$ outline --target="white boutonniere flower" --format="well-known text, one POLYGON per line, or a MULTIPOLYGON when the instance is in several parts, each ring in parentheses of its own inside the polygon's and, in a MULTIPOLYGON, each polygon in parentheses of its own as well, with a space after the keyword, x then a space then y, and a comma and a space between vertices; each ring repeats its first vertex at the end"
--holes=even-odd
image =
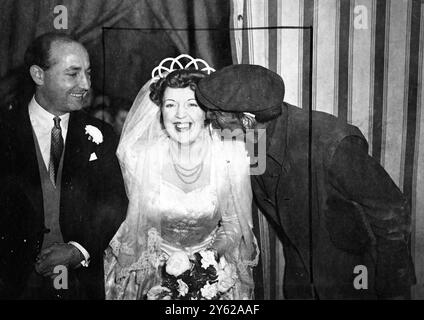
POLYGON ((101 131, 96 127, 91 125, 87 125, 85 128, 85 134, 87 134, 89 135, 88 139, 91 141, 92 141, 98 145, 103 142, 103 136, 101 131))

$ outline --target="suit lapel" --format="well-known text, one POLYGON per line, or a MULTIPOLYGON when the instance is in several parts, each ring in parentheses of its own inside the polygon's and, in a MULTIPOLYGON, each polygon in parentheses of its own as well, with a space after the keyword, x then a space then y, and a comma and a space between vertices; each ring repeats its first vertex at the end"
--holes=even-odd
POLYGON ((18 171, 17 173, 20 177, 21 187, 30 200, 37 214, 37 218, 42 224, 44 220, 42 189, 35 144, 32 127, 30 121, 27 105, 23 105, 19 107, 18 117, 12 129, 15 133, 11 135, 12 141, 16 139, 15 144, 16 167, 18 171))
POLYGON ((71 112, 68 127, 68 131, 66 139, 62 173, 62 188, 71 184, 74 177, 79 173, 84 172, 88 162, 89 148, 90 144, 87 141, 87 137, 85 134, 84 122, 83 118, 79 112, 71 112))

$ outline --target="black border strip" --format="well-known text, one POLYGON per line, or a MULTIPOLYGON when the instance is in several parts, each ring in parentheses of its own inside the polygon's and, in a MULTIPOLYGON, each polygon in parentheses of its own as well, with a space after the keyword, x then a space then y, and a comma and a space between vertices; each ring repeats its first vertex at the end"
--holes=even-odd
MULTIPOLYGON (((312 96, 312 92, 313 88, 309 80, 309 76, 312 80, 313 72, 312 66, 313 58, 313 47, 309 45, 312 41, 313 44, 313 37, 311 31, 314 21, 314 0, 305 0, 304 7, 304 14, 303 21, 305 25, 309 25, 311 27, 305 27, 303 34, 303 48, 302 77, 302 108, 307 109, 310 102, 312 96), (312 39, 309 39, 310 36, 312 39)), ((312 108, 312 103, 309 107, 312 108)))
POLYGON ((418 70, 419 66, 420 35, 421 19, 421 0, 413 0, 411 13, 412 15, 411 20, 410 45, 409 43, 410 55, 409 65, 408 94, 408 100, 406 126, 405 159, 404 172, 403 191, 410 204, 412 204, 414 163, 415 158, 415 143, 417 128, 418 102, 418 77, 420 70, 418 70))
POLYGON ((137 28, 115 27, 102 27, 103 30, 115 30, 150 31, 232 31, 255 30, 262 30, 285 29, 297 29, 308 30, 312 27, 308 26, 270 26, 266 27, 254 27, 232 28, 199 28, 195 29, 185 28, 137 28))
MULTIPOLYGON (((269 61, 268 68, 273 71, 277 73, 278 59, 278 34, 279 30, 275 29, 268 29, 268 57, 269 61)), ((270 256, 270 265, 273 266, 279 267, 277 261, 277 247, 276 242, 278 238, 274 229, 270 226, 269 230, 270 256)), ((278 0, 268 0, 268 26, 278 26, 278 0)), ((278 270, 271 270, 270 275, 270 298, 274 300, 277 298, 277 294, 278 290, 277 285, 277 274, 278 270)))
POLYGON ((344 121, 347 121, 348 117, 348 106, 349 84, 349 53, 350 45, 349 41, 350 25, 350 14, 351 16, 350 7, 350 0, 340 0, 340 10, 339 33, 339 45, 338 52, 339 50, 338 73, 338 100, 337 104, 338 110, 337 116, 344 121))
POLYGON ((375 65, 374 72, 374 88, 373 111, 372 124, 373 122, 372 133, 372 156, 377 159, 377 161, 381 162, 382 151, 383 119, 384 96, 385 60, 386 20, 386 0, 377 0, 376 9, 376 19, 375 42, 374 58, 373 60, 375 65))
MULTIPOLYGON (((277 73, 278 59, 278 29, 269 29, 268 38, 268 49, 269 65, 269 69, 277 73)), ((268 26, 278 26, 278 0, 268 0, 268 26)))
MULTIPOLYGON (((263 30, 286 29, 300 29, 305 30, 304 34, 303 43, 304 58, 303 63, 303 81, 304 87, 312 88, 313 82, 313 23, 313 0, 309 0, 307 3, 311 5, 312 10, 305 10, 305 21, 311 22, 311 26, 302 27, 288 26, 257 27, 249 28, 201 28, 190 31, 207 31, 214 30, 221 31, 226 30, 230 31, 237 30, 245 31, 250 30, 263 30), (309 46, 309 50, 304 49, 309 46)), ((309 89, 306 96, 308 100, 301 100, 305 102, 308 101, 309 121, 308 157, 308 192, 309 214, 309 268, 311 292, 311 296, 314 300, 316 298, 313 274, 313 242, 312 213, 312 109, 312 101, 313 97, 309 89)), ((105 30, 160 31, 189 31, 187 28, 183 29, 161 28, 124 28, 102 27, 103 64, 103 72, 105 73, 106 69, 105 50, 105 30)), ((247 42, 247 36, 243 35, 243 47, 247 42)), ((275 251, 276 247, 274 242, 273 251, 272 256, 275 256, 275 251)), ((273 290, 271 290, 271 295, 276 294, 275 285, 273 290)), ((103 91, 105 88, 105 75, 103 78, 103 91)), ((275 231, 272 236, 276 236, 275 231)))

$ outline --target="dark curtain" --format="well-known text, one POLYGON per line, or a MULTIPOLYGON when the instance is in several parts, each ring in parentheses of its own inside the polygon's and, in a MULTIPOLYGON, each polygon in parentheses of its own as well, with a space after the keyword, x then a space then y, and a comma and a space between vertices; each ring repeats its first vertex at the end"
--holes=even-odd
POLYGON ((75 0, 3 0, 0 3, 0 76, 2 80, 0 84, 0 98, 4 101, 11 93, 12 87, 16 87, 17 77, 20 73, 25 50, 33 39, 44 32, 55 31, 53 23, 56 16, 53 9, 58 5, 66 6, 68 14, 68 29, 63 31, 73 35, 86 46, 89 52, 93 71, 92 86, 95 91, 114 97, 132 100, 146 80, 150 78, 151 71, 163 58, 183 53, 188 53, 198 58, 203 58, 216 68, 231 64, 231 53, 228 28, 230 9, 230 2, 226 0, 94 0, 87 1, 75 0))

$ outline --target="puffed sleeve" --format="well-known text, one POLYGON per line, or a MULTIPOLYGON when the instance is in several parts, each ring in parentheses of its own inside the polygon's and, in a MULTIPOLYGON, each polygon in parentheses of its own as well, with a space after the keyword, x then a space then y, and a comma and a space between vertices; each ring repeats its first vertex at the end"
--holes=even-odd
POLYGON ((224 166, 223 170, 217 173, 224 179, 223 185, 225 185, 224 192, 221 192, 220 207, 221 216, 222 216, 220 228, 216 238, 213 244, 217 251, 225 254, 227 258, 234 257, 248 268, 257 264, 259 252, 256 239, 253 233, 252 210, 252 191, 250 181, 250 164, 244 144, 240 142, 234 142, 225 144, 223 150, 224 158, 224 166))

